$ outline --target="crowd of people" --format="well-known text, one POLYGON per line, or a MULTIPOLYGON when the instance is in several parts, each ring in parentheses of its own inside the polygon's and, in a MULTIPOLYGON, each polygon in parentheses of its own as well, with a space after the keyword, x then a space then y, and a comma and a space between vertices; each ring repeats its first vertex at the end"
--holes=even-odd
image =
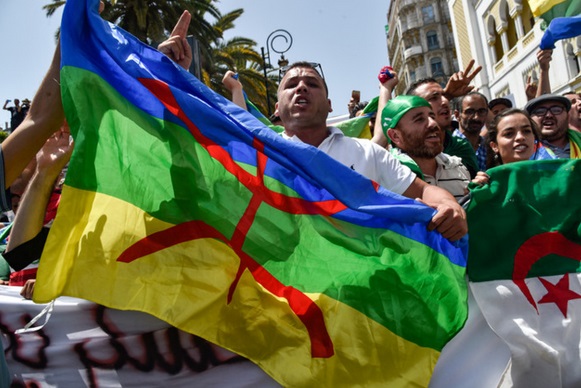
MULTIPOLYGON (((398 81, 397 71, 389 67, 389 77, 378 77, 380 89, 376 120, 371 119, 373 137, 369 140, 345 136, 341 130, 327 126, 326 121, 331 108, 326 81, 312 62, 297 62, 287 68, 280 81, 274 117, 284 139, 306 143, 318 148, 345 165, 396 193, 415 199, 419 199, 438 210, 430 226, 451 240, 458 240, 467 233, 466 214, 461 204, 469 195, 468 186, 471 181, 480 184, 488 182, 486 170, 500 164, 533 159, 576 158, 581 156, 581 97, 572 91, 562 96, 550 94, 548 74, 551 58, 551 50, 539 50, 538 59, 541 70, 539 85, 524 109, 513 108, 513 102, 505 97, 490 100, 470 85, 482 68, 471 61, 465 69, 453 75, 444 87, 431 77, 412 83, 405 95, 392 96, 398 81)), ((9 238, 4 255, 13 270, 0 274, 5 283, 24 285, 35 273, 24 274, 20 271, 39 259, 50 225, 57 209, 64 168, 73 147, 63 115, 57 84, 58 72, 53 63, 35 98, 39 103, 31 107, 27 100, 8 108, 11 112, 28 112, 15 127, 19 128, 1 146, 4 167, 0 199, 4 210, 14 211, 16 217, 10 227, 9 238), (25 147, 17 148, 25 136, 31 140, 25 147)), ((191 50, 185 39, 191 16, 186 11, 167 40, 157 48, 187 70, 192 59, 191 50)), ((247 107, 242 85, 234 72, 228 71, 223 80, 234 102, 243 108, 247 107)), ((360 116, 363 106, 352 98, 348 105, 352 117, 360 116)), ((27 285, 24 294, 29 298, 33 287, 27 285)), ((55 60, 60 56, 57 48, 55 60)))
MULTIPOLYGON (((481 69, 470 62, 466 69, 453 75, 444 88, 433 78, 422 79, 412 84, 405 95, 392 96, 398 81, 397 69, 392 69, 391 77, 381 80, 376 121, 372 121, 372 139, 348 137, 339 129, 327 126, 326 121, 331 109, 326 81, 311 62, 297 62, 287 68, 280 81, 274 117, 283 129, 281 136, 289 141, 306 143, 321 150, 345 165, 394 192, 413 199, 418 199, 437 210, 428 227, 454 242, 469 232, 462 203, 469 194, 468 183, 486 184, 489 180, 487 169, 503 164, 536 159, 581 158, 581 96, 572 91, 562 96, 551 94, 548 73, 551 56, 550 50, 541 50, 538 56, 541 69, 539 84, 533 97, 522 109, 514 107, 507 97, 490 100, 470 85, 481 69)), ((3 235, 9 235, 4 257, 11 268, 0 274, 6 284, 23 286, 22 295, 31 299, 34 282, 34 263, 38 261, 48 234, 48 229, 57 209, 64 170, 73 147, 63 113, 58 81, 60 52, 57 47, 52 64, 35 97, 33 106, 28 100, 14 100, 14 106, 7 107, 9 100, 3 106, 12 113, 11 127, 13 131, 0 147, 0 204, 4 210, 15 211, 14 221, 3 235)), ((192 59, 191 50, 185 39, 191 16, 185 11, 168 40, 159 45, 160 50, 187 70, 192 59)), ((228 72, 222 81, 232 93, 232 100, 243 108, 247 108, 241 84, 233 72, 228 72)), ((363 106, 350 103, 350 113, 355 118, 363 106)))

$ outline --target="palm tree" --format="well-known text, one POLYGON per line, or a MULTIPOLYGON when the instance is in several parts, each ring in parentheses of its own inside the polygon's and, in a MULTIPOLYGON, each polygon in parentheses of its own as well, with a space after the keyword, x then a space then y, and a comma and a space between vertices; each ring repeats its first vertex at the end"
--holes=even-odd
MULTIPOLYGON (((227 70, 233 70, 238 72, 240 80, 249 99, 255 104, 257 108, 265 114, 269 111, 267 105, 265 80, 263 72, 263 61, 261 55, 255 50, 256 42, 250 39, 242 37, 235 37, 225 41, 219 37, 211 46, 211 50, 203 60, 203 79, 204 83, 222 95, 229 96, 229 92, 222 86, 222 79, 227 70)), ((219 36, 223 36, 224 32, 233 28, 235 20, 242 15, 244 9, 236 9, 224 15, 216 21, 213 27, 219 36)), ((278 82, 278 76, 268 76, 268 83, 270 102, 276 101, 276 93, 278 82)))
MULTIPOLYGON (((195 37, 205 48, 219 37, 211 22, 204 19, 208 15, 216 19, 220 18, 221 14, 214 4, 218 0, 181 0, 163 1, 141 0, 119 0, 105 3, 105 8, 101 15, 105 20, 110 21, 131 33, 143 42, 154 45, 164 40, 169 34, 184 10, 188 10, 193 15, 189 33, 195 37)), ((47 11, 47 16, 51 16, 59 7, 65 4, 67 0, 53 0, 42 8, 47 11)))

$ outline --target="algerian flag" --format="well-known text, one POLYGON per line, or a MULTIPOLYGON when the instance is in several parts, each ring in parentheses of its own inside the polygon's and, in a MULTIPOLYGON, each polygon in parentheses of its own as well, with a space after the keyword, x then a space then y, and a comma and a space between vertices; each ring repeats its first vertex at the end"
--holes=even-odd
POLYGON ((512 366, 505 377, 507 384, 524 387, 581 386, 581 275, 579 270, 581 258, 581 202, 578 197, 581 186, 581 161, 562 160, 536 161, 513 163, 489 170, 490 184, 474 190, 468 212, 469 227, 471 235, 468 271, 471 289, 488 323, 509 347, 511 352, 512 366))

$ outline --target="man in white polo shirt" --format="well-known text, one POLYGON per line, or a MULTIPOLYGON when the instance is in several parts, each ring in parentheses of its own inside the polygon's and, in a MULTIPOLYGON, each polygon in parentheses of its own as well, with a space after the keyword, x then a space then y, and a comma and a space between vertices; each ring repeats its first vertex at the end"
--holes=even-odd
POLYGON ((316 70, 317 66, 308 62, 298 62, 289 66, 280 82, 278 92, 278 100, 275 113, 282 119, 285 129, 282 136, 292 141, 299 141, 318 148, 340 162, 394 192, 414 199, 418 198, 438 210, 429 227, 437 230, 445 237, 453 241, 459 239, 468 232, 464 210, 457 203, 452 195, 443 189, 428 184, 417 178, 410 169, 402 165, 390 155, 388 151, 368 140, 346 137, 340 130, 326 125, 327 115, 332 111, 331 102, 328 98, 328 90, 324 79, 316 70))

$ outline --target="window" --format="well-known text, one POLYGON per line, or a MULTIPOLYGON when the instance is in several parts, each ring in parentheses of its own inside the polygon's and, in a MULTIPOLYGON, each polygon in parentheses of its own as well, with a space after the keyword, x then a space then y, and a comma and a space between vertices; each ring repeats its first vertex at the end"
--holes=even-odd
POLYGON ((435 77, 439 75, 444 75, 442 62, 440 58, 436 57, 437 58, 432 58, 430 61, 432 76, 435 77))
POLYGON ((415 70, 411 70, 409 73, 409 77, 411 81, 409 82, 411 83, 415 82, 417 80, 416 78, 416 74, 415 70))
POLYGON ((427 34, 427 42, 428 50, 432 50, 440 48, 437 33, 434 31, 429 31, 427 34))
POLYGON ((423 19, 424 23, 430 23, 435 21, 435 18, 433 8, 430 4, 429 6, 422 7, 422 11, 423 19))

